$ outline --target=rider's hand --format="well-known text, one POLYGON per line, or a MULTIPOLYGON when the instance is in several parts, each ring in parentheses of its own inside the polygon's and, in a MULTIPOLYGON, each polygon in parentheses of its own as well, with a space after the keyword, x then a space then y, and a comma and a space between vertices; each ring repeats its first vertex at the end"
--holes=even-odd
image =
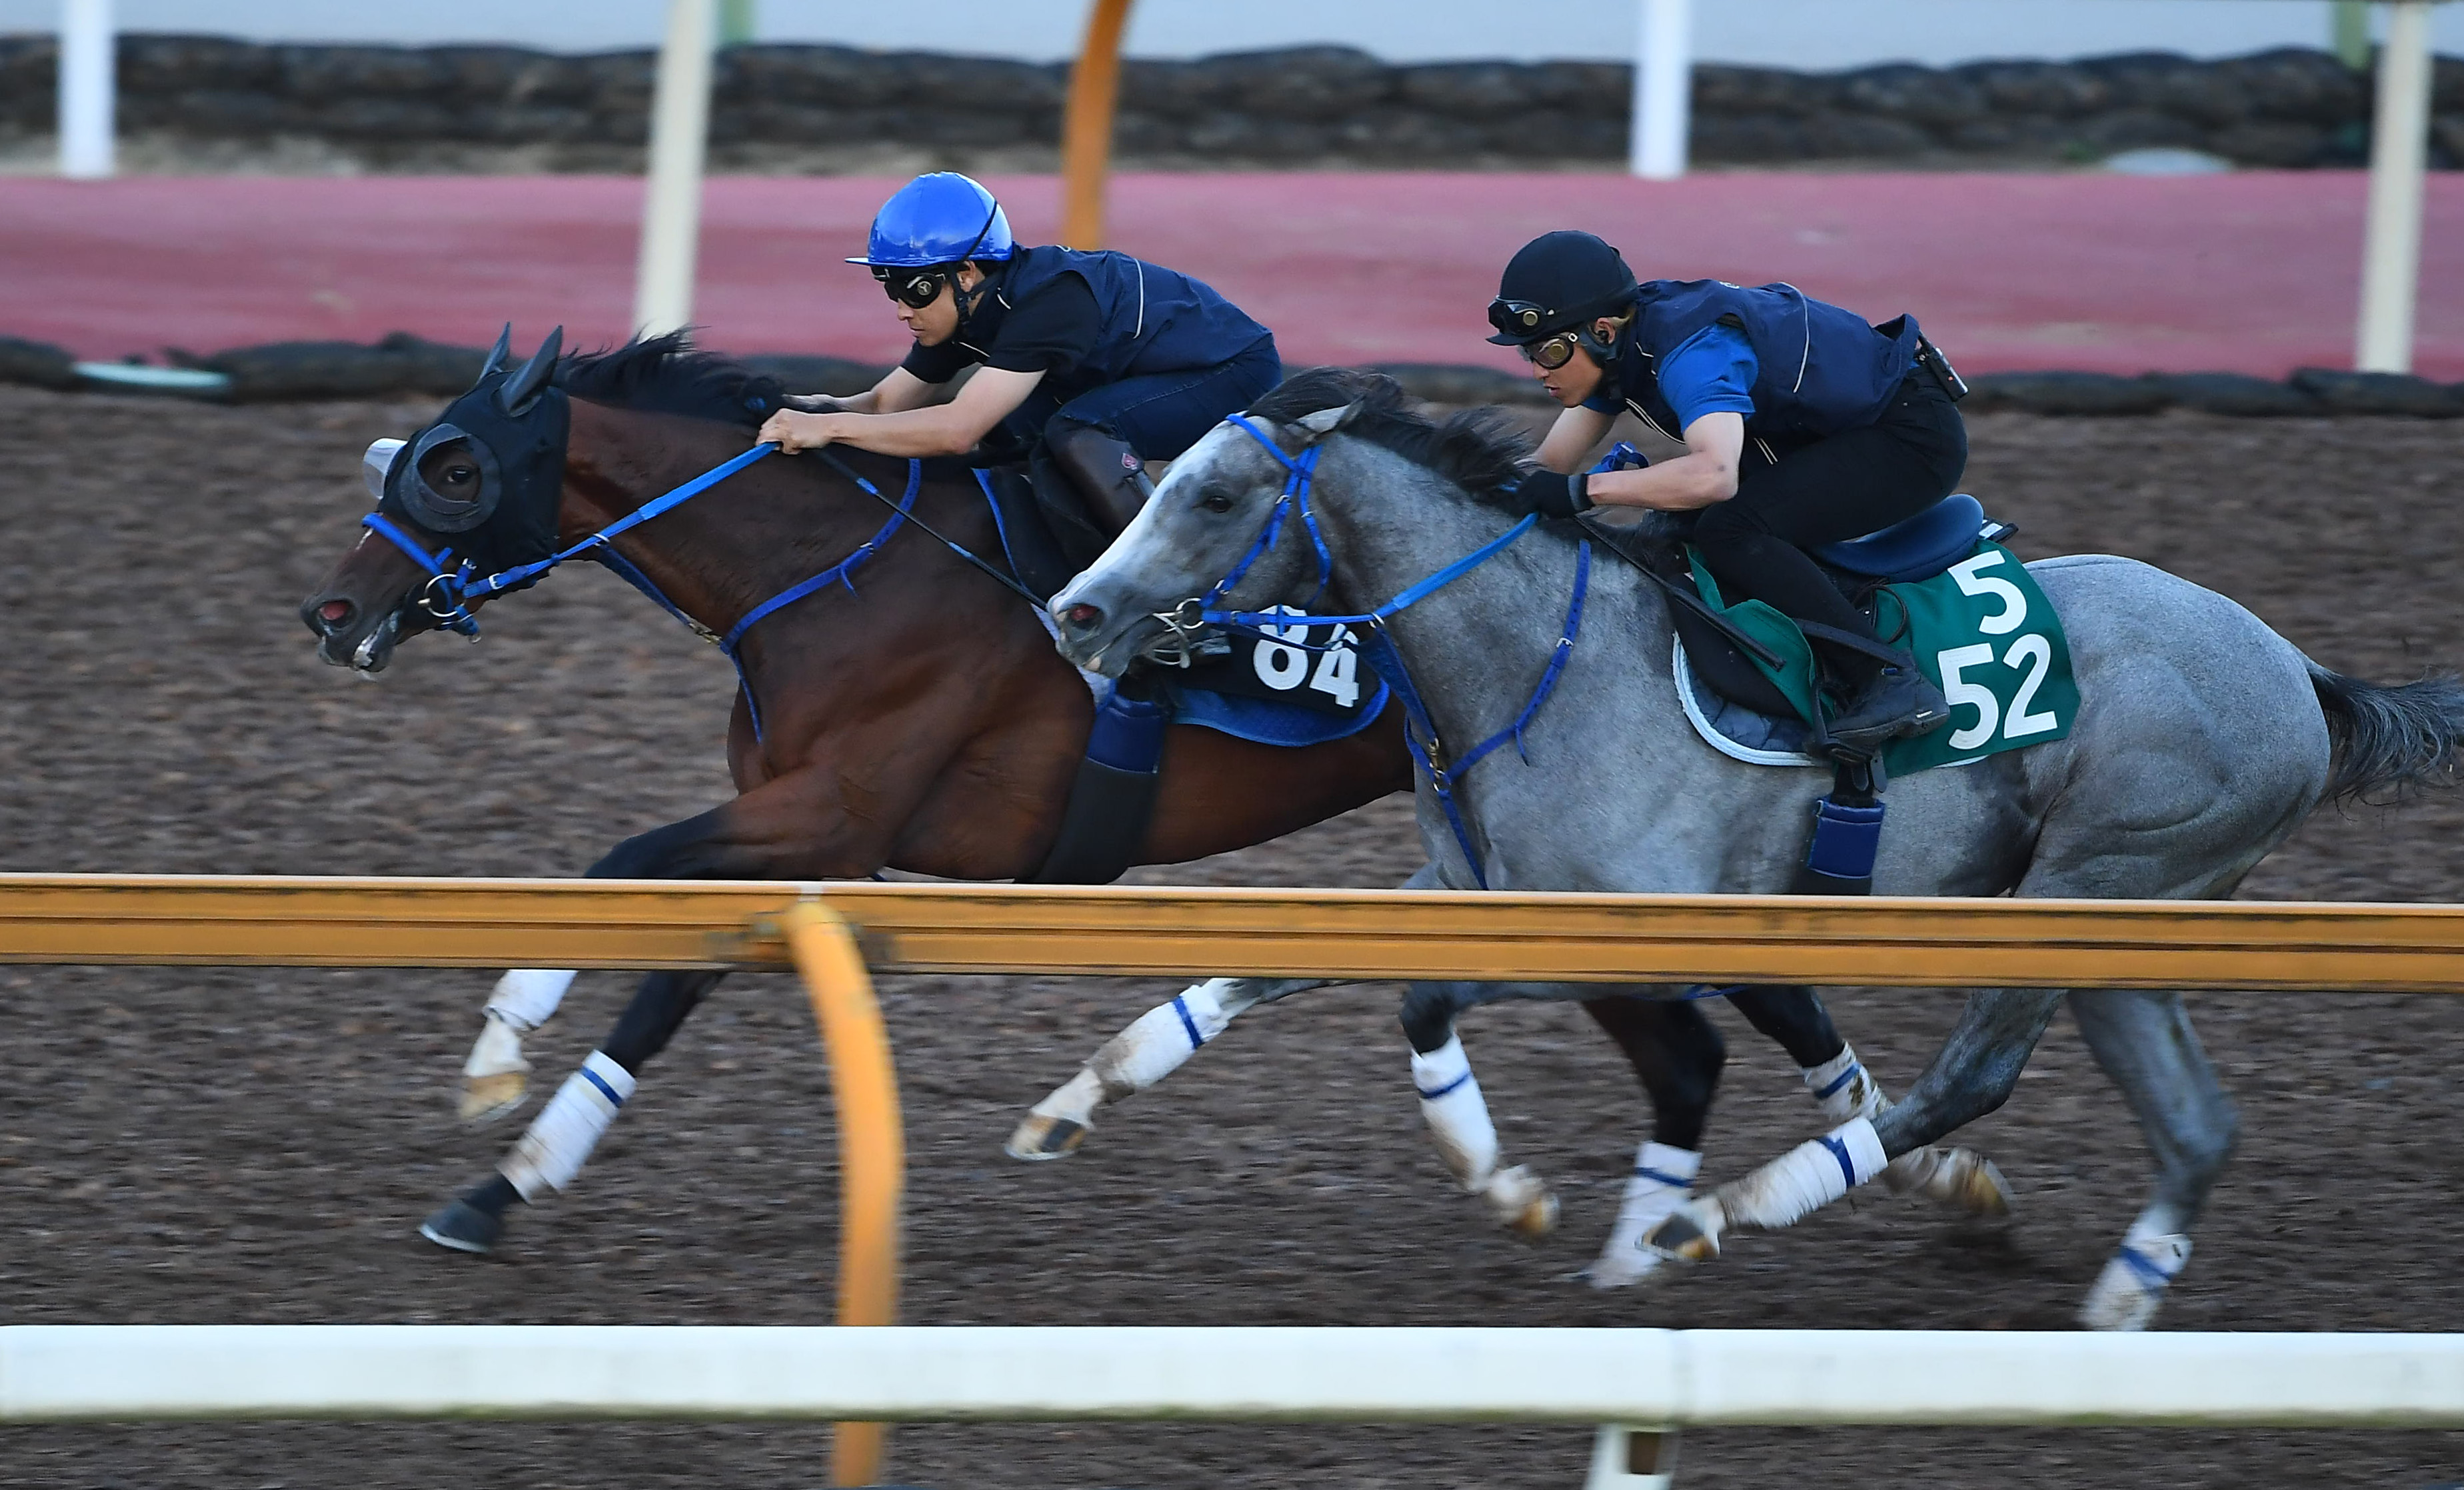
POLYGON ((834 439, 833 425, 841 415, 811 413, 781 410, 771 414, 761 427, 757 436, 757 442, 776 442, 785 455, 830 444, 834 439))
POLYGON ((1515 489, 1524 510, 1557 519, 1570 519, 1594 505, 1585 491, 1586 478, 1583 475, 1570 476, 1541 468, 1528 475, 1515 489))

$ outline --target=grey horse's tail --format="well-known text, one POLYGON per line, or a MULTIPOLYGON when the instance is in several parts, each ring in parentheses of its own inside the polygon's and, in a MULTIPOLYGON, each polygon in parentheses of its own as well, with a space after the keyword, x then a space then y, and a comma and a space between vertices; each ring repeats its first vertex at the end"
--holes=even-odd
POLYGON ((2460 749, 2464 751, 2464 681, 2451 674, 2429 674, 2410 683, 2385 687, 2343 676, 2310 662, 2307 669, 2329 729, 2334 763, 2325 796, 2332 801, 2392 801, 2420 790, 2457 785, 2460 749))

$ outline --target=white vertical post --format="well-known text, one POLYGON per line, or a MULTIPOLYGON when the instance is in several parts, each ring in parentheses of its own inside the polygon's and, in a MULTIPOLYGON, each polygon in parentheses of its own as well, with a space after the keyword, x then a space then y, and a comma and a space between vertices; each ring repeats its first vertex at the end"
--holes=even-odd
POLYGON ((1647 1427, 1620 1424, 1603 1424, 1597 1429, 1593 1457, 1583 1490, 1671 1490, 1676 1466, 1678 1434, 1674 1427, 1647 1427))
POLYGON ((715 0, 671 0, 655 82, 634 320, 636 334, 656 334, 685 327, 692 316, 702 176, 705 159, 715 18, 715 0))
POLYGON ((1632 173, 1647 179, 1671 180, 1685 174, 1690 106, 1691 14, 1693 0, 1639 0, 1638 47, 1635 69, 1630 160, 1632 173))
POLYGON ((62 0, 57 83, 57 126, 61 175, 77 179, 103 179, 114 174, 115 46, 111 0, 62 0))
POLYGON ((2387 35, 2379 56, 2365 224, 2360 315, 2356 337, 2356 367, 2363 371, 2409 372, 2411 364, 2431 85, 2431 0, 2392 0, 2387 35))

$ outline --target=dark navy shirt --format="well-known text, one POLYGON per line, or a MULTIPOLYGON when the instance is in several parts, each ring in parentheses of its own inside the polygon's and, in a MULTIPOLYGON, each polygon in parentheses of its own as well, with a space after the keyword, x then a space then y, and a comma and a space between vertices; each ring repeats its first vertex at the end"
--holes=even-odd
MULTIPOLYGON (((1658 361, 1657 375, 1661 392, 1678 417, 1677 434, 1707 413, 1727 411, 1749 416, 1755 411, 1751 390, 1759 371, 1758 360, 1744 332, 1725 322, 1716 322, 1701 329, 1658 361)), ((1614 379, 1603 379, 1601 387, 1581 407, 1612 414, 1625 411, 1626 403, 1614 379)))

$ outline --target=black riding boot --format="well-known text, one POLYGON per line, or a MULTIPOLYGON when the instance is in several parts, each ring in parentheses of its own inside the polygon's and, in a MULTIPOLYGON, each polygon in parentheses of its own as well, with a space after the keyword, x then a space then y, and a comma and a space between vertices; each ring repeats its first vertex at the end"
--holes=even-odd
POLYGON ((1045 442, 1049 456, 1085 497, 1092 516, 1109 536, 1117 535, 1133 520, 1155 489, 1146 476, 1143 461, 1129 443, 1103 428, 1071 422, 1063 427, 1047 429, 1045 442))
POLYGON ((1836 713, 1827 725, 1831 738, 1840 744, 1860 748, 1876 747, 1892 739, 1925 734, 1949 723, 1949 706, 1944 695, 1911 664, 1886 664, 1836 713))

